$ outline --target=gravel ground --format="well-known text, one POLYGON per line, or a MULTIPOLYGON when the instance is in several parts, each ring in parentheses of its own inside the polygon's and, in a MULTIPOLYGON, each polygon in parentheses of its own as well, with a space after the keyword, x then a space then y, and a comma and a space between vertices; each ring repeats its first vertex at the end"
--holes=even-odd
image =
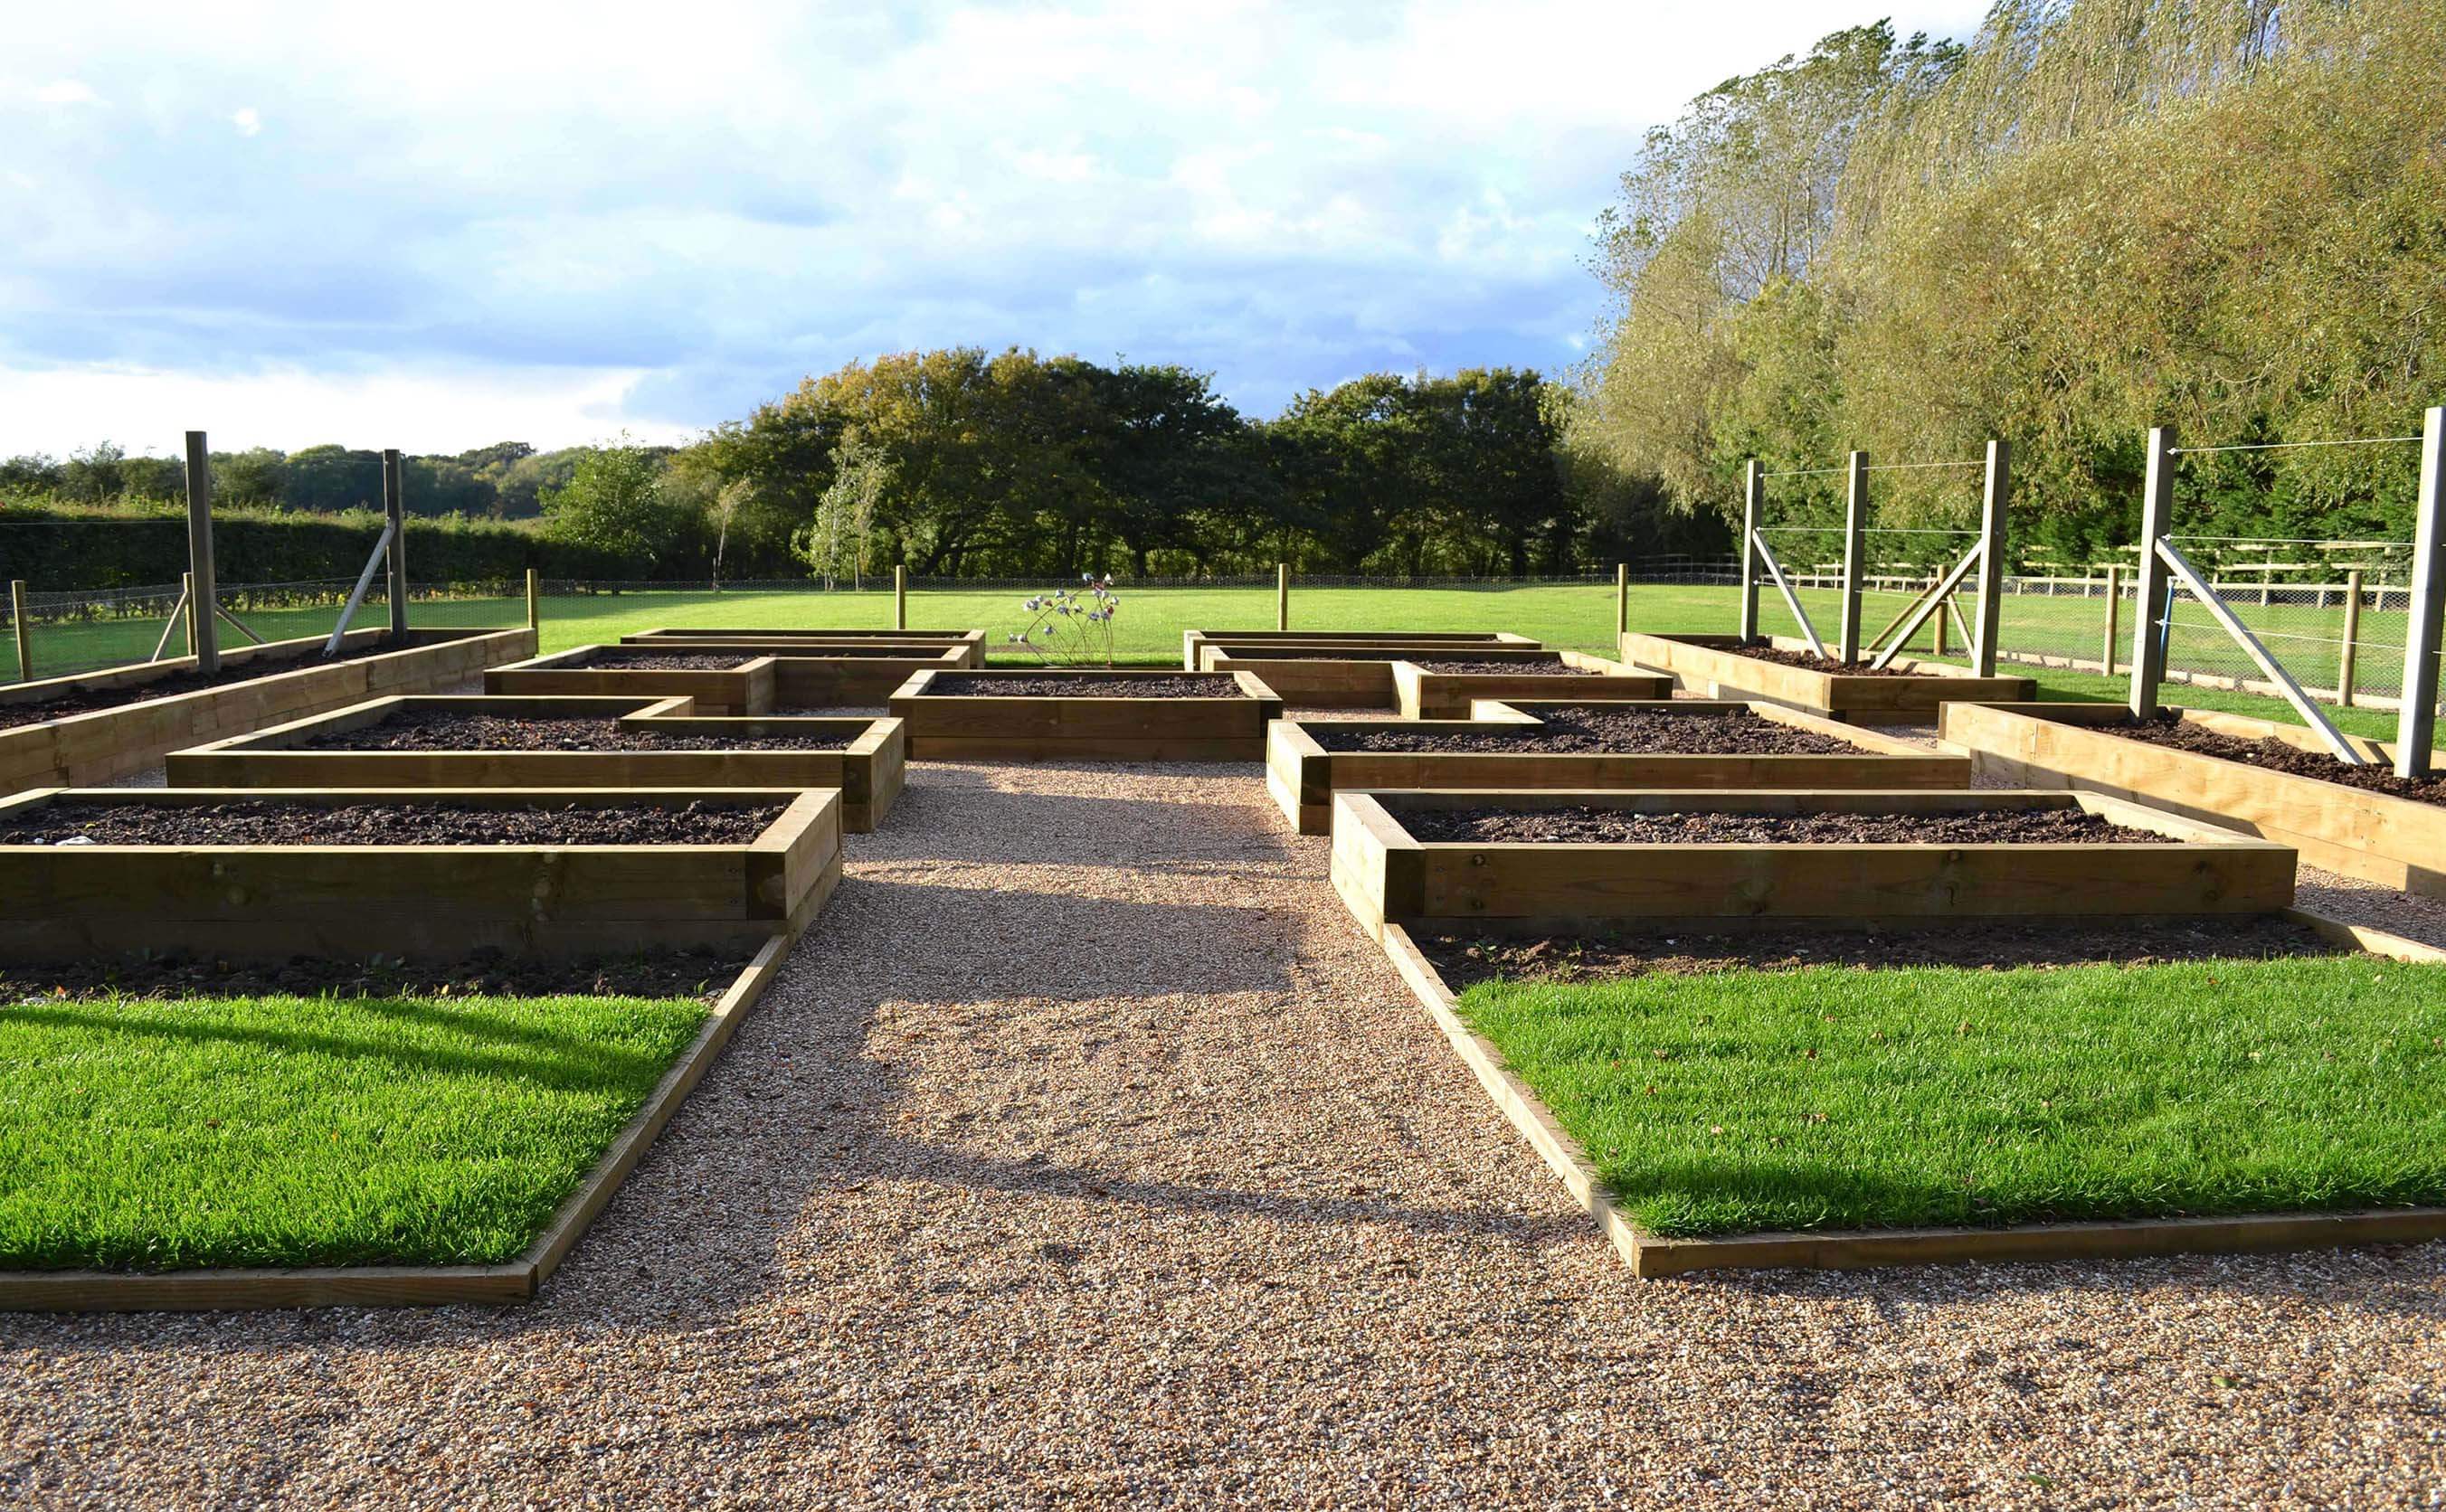
POLYGON ((1284 835, 1249 767, 927 767, 882 834, 856 837, 851 875, 768 999, 538 1303, 525 1309, 0 1320, 0 1502, 165 1505, 1040 1504, 1052 1502, 1582 1505, 1615 1497, 1709 1504, 2420 1504, 2446 1478, 2446 1248, 1636 1282, 1460 1066, 1325 886, 1325 842, 1284 835))

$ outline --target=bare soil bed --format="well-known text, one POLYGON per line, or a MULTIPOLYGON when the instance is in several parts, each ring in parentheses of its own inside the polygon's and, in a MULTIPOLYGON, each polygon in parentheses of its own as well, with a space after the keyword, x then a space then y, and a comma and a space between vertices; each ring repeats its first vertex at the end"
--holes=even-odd
POLYGON ((1411 663, 1429 672, 1440 675, 1519 675, 1574 677, 1597 677, 1607 675, 1601 672, 1571 665, 1560 661, 1501 660, 1407 656, 1393 659, 1411 663))
POLYGON ((1790 650, 1768 646, 1729 646, 1724 648, 1748 659, 1847 677, 1930 677, 1944 674, 1917 672, 1901 666, 1875 667, 1866 662, 1846 663, 1803 650, 1790 650))
POLYGON ((257 679, 275 674, 361 659, 396 648, 377 644, 327 658, 317 655, 271 661, 253 661, 228 665, 211 676, 185 671, 130 686, 72 693, 32 703, 0 703, 0 729, 12 728, 257 679))
POLYGON ((385 956, 358 961, 300 957, 284 963, 240 963, 199 958, 92 961, 37 966, 0 966, 0 1004, 122 998, 180 999, 266 996, 418 998, 576 995, 716 999, 745 965, 746 958, 720 951, 664 949, 626 956, 553 960, 517 959, 488 950, 450 962, 407 962, 385 956))
POLYGON ((1015 678, 937 676, 928 687, 927 694, 959 697, 1011 697, 1141 699, 1239 697, 1237 686, 1216 677, 1151 674, 1141 677, 1101 678, 1090 677, 1033 676, 1015 678))
POLYGON ((2081 726, 2131 739, 2230 760, 2267 770, 2309 777, 2418 802, 2446 806, 2446 774, 2407 781, 2383 765, 2350 767, 2322 752, 2307 750, 2275 738, 2251 738, 2228 735, 2163 714, 2154 720, 2081 726))
POLYGON ((1765 719, 1748 711, 1684 714, 1648 709, 1592 706, 1538 709, 1542 725, 1470 731, 1434 731, 1389 723, 1381 729, 1315 731, 1312 736, 1327 752, 1427 753, 1631 754, 1657 753, 1789 755, 1860 755, 1860 748, 1835 737, 1765 719))
POLYGON ((792 734, 767 730, 755 734, 697 734, 657 730, 645 722, 610 718, 560 716, 517 718, 454 710, 402 712, 374 724, 320 735, 296 746, 301 750, 395 751, 451 751, 465 750, 581 752, 751 750, 837 750, 850 745, 852 737, 837 732, 792 734))
POLYGON ((2183 961, 2333 955, 2343 951, 2304 924, 2271 917, 2104 926, 1990 922, 1910 931, 1797 929, 1743 935, 1612 933, 1532 937, 1487 937, 1421 933, 1412 938, 1456 993, 1484 980, 1585 982, 1649 975, 1698 975, 1738 971, 1785 971, 1813 966, 2007 968, 2099 964, 2148 965, 2183 961))
POLYGON ((557 664, 558 669, 580 668, 658 670, 731 670, 769 653, 757 650, 743 650, 721 653, 687 653, 646 651, 635 655, 612 647, 587 654, 583 659, 557 664))
POLYGON ((622 807, 502 808, 440 803, 323 806, 276 800, 242 800, 202 805, 49 803, 0 822, 0 845, 54 845, 80 838, 98 844, 151 846, 329 845, 601 845, 743 844, 753 840, 784 811, 778 805, 718 805, 697 802, 675 809, 643 805, 622 807))
POLYGON ((1966 813, 1867 813, 1764 814, 1706 812, 1651 813, 1568 805, 1553 809, 1407 809, 1399 815, 1403 828, 1421 842, 1511 843, 1751 844, 1786 843, 1834 844, 1969 844, 2166 843, 2165 837, 2116 825, 2076 809, 2001 811, 1966 813))

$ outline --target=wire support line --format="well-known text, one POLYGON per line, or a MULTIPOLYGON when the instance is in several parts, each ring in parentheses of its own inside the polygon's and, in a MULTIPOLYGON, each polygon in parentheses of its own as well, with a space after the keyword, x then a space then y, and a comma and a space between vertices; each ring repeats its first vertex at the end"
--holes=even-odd
POLYGON ((1947 461, 1929 461, 1903 463, 1871 464, 1864 470, 1871 472, 1943 469, 1983 468, 1986 465, 1985 458, 1977 459, 1947 461))
POLYGON ((2338 542, 2324 538, 2289 538, 2245 536, 2169 534, 2168 539, 2182 541, 2279 545, 2312 545, 2367 551, 2380 551, 2391 552, 2409 552, 2412 549, 2411 543, 2396 542, 2338 542))
POLYGON ((1974 537, 1983 533, 1977 530, 1959 528, 1924 528, 1869 527, 1864 530, 1863 534, 1945 535, 1962 537, 1974 537))
POLYGON ((1764 473, 1760 474, 1761 480, 1768 479, 1833 475, 1849 472, 1848 466, 1833 466, 1824 468, 1791 470, 1764 473))
POLYGON ((2405 436, 2269 443, 2253 443, 2198 447, 2177 447, 2169 449, 2171 455, 2185 455, 2265 451, 2269 450, 2421 442, 2421 436, 2405 436))

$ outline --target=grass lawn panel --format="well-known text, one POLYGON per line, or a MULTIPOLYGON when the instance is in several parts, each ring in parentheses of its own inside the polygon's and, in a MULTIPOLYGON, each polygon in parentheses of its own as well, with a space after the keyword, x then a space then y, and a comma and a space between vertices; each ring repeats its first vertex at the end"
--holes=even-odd
POLYGON ((1458 998, 1459 1010, 1580 1143, 1627 1212, 1659 1237, 2343 1210, 2446 1204, 2446 968, 2352 958, 2009 970, 1815 968, 1794 972, 1645 977, 1593 984, 1478 983, 1458 998))
POLYGON ((694 999, 580 998, 61 999, 0 1005, 0 1270, 497 1263, 514 1260, 537 1235, 696 1034, 709 1010, 694 999))

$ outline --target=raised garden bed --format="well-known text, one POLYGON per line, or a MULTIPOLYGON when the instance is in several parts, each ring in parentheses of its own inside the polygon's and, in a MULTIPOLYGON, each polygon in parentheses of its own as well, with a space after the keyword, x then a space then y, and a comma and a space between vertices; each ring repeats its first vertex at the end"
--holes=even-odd
POLYGON ((1440 930, 1577 931, 1592 924, 1814 922, 1854 925, 2029 916, 2124 918, 2269 913, 2292 903, 2294 851, 2104 796, 2041 792, 1343 792, 1333 797, 1331 879, 1364 925, 1379 935, 1386 923, 1440 930))
MULTIPOLYGON (((2249 717, 2199 710, 2171 710, 2179 722, 2171 730, 2130 731, 2121 706, 2060 703, 1982 704, 1947 704, 1939 735, 1947 743, 1968 752, 1978 771, 2034 787, 2067 787, 2128 798, 2205 821, 2226 825, 2295 847, 2305 863, 2430 896, 2446 896, 2446 803, 2353 785, 2348 770, 2317 748, 2309 731, 2249 717), (2231 758, 2227 742, 2278 742, 2308 758, 2283 760, 2283 767, 2231 758), (2333 779, 2282 767, 2318 769, 2322 761, 2342 777, 2333 779)), ((2381 763, 2391 759, 2391 748, 2361 739, 2356 746, 2381 763)), ((2266 751, 2245 743, 2244 755, 2266 751)), ((2434 764, 2446 771, 2446 752, 2434 764)))
POLYGON ((919 672, 891 697, 891 711, 906 724, 909 756, 915 759, 1230 760, 1262 760, 1268 723, 1281 717, 1283 704, 1267 684, 1249 673, 1215 673, 1049 670, 1044 671, 919 672))
POLYGON ((44 1168, 63 1184, 56 1193, 28 1185, 10 1195, 35 1207, 29 1231, 0 1196, 0 1238, 21 1269, 0 1269, 0 1308, 46 1312, 515 1303, 533 1297, 608 1203, 778 974, 791 941, 776 933, 745 963, 671 981, 581 966, 567 984, 502 995, 488 966, 471 1001, 456 971, 438 992, 387 979, 366 997, 78 997, 72 1018, 52 1013, 14 1025, 0 1001, 0 1062, 23 1055, 28 1066, 7 1078, 36 1129, 14 1142, 50 1146, 44 1168), (468 1061, 470 1039, 500 1065, 489 1075, 468 1061), (177 1075, 175 1099, 153 1084, 177 1075))
POLYGON ((1466 716, 1477 700, 1571 700, 1590 702, 1665 700, 1673 696, 1672 679, 1660 674, 1635 671, 1619 662, 1574 652, 1495 648, 1392 663, 1396 707, 1405 719, 1453 719, 1466 716))
POLYGON ((948 646, 961 653, 957 664, 981 667, 986 663, 986 634, 982 629, 933 631, 891 629, 845 629, 667 626, 623 636, 623 644, 649 644, 668 641, 756 645, 787 649, 809 646, 828 648, 870 646, 928 650, 948 646))
POLYGON ((487 695, 532 697, 563 696, 662 698, 685 697, 693 700, 696 712, 710 716, 751 716, 767 714, 776 707, 777 673, 773 657, 749 649, 706 652, 591 644, 487 670, 483 687, 487 695))
POLYGON ((1428 953, 1397 923, 1382 932, 1389 958, 1478 1081, 1641 1278, 1705 1270, 2079 1259, 2421 1241, 2446 1236, 2435 1147, 2440 1057, 2422 1019, 2435 1017, 2446 952, 2290 910, 2272 926, 2250 925, 2232 950, 2136 940, 2171 963, 2137 968, 2082 956, 2079 943, 2025 969, 1815 969, 1781 979, 1718 963, 1578 985, 1493 977, 1457 997, 1428 953), (2270 943, 2285 931, 2314 938, 2299 955, 2270 943), (2247 1016, 2206 1005, 2226 998, 2253 1004, 2247 1016))
POLYGON ((1709 698, 1761 699, 1859 724, 1931 723, 1944 704, 1959 700, 2014 700, 2034 698, 2036 682, 2026 676, 1973 677, 1966 667, 1902 656, 1884 671, 1818 661, 1803 642, 1779 637, 1746 644, 1729 635, 1653 635, 1628 631, 1621 637, 1620 655, 1625 662, 1675 674, 1686 690, 1709 698))
POLYGON ((1268 745, 1268 793, 1302 833, 1329 833, 1333 793, 1344 789, 1481 789, 1503 792, 1570 789, 1647 788, 1679 790, 1966 788, 1972 768, 1966 757, 1932 753, 1877 734, 1774 705, 1684 700, 1609 704, 1479 700, 1470 719, 1411 721, 1283 719, 1271 726, 1268 745))
POLYGON ((903 788, 906 746, 900 721, 890 718, 692 717, 687 699, 429 697, 378 700, 169 756, 168 779, 173 786, 210 788, 670 788, 838 789, 844 831, 868 833, 881 821, 903 788))
POLYGON ((169 751, 384 695, 453 689, 492 665, 534 655, 536 632, 523 627, 499 630, 410 630, 407 646, 389 649, 387 629, 353 630, 342 643, 343 659, 322 660, 325 636, 225 650, 221 678, 196 687, 193 659, 180 658, 93 674, 0 687, 0 707, 11 719, 27 711, 50 710, 41 719, 0 724, 0 795, 34 787, 110 782, 150 768, 169 751))
POLYGON ((1543 651, 1537 643, 1508 636, 1489 642, 1387 641, 1359 644, 1308 642, 1253 644, 1231 639, 1209 639, 1195 644, 1201 671, 1251 671, 1268 681, 1290 707, 1315 709, 1394 709, 1399 698, 1391 663, 1401 660, 1424 660, 1465 654, 1473 649, 1543 651))
POLYGON ((732 651, 775 659, 774 707, 792 709, 880 706, 907 678, 923 669, 953 670, 984 666, 984 653, 979 643, 824 642, 810 637, 719 640, 658 634, 624 637, 623 647, 696 652, 732 651))
POLYGON ((775 932, 796 933, 821 905, 841 874, 841 800, 837 791, 724 790, 377 790, 52 789, 0 800, 0 961, 26 962, 139 953, 200 952, 230 960, 385 955, 454 959, 480 947, 544 956, 647 948, 755 945, 775 932))
POLYGON ((1227 650, 1237 648, 1286 648, 1306 646, 1357 648, 1389 647, 1408 649, 1457 646, 1500 645, 1537 650, 1542 643, 1502 631, 1414 631, 1184 630, 1183 670, 1208 670, 1203 660, 1204 648, 1211 645, 1227 650))

